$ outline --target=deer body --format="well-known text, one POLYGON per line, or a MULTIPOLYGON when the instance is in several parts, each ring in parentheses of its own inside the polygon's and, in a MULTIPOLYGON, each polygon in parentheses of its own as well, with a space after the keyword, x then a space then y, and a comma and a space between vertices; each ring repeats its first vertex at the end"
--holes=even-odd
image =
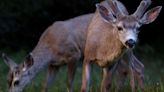
POLYGON ((4 55, 3 56, 5 59, 6 57, 5 62, 9 65, 11 74, 9 76, 9 86, 9 92, 21 92, 24 88, 36 75, 43 68, 47 65, 49 65, 49 69, 46 82, 44 85, 44 91, 48 91, 48 86, 52 79, 52 77, 57 71, 59 67, 65 64, 67 64, 68 68, 68 92, 72 92, 72 82, 76 68, 76 63, 80 61, 83 57, 83 52, 85 41, 85 37, 87 25, 90 20, 92 16, 92 14, 87 14, 89 15, 84 15, 67 21, 61 22, 63 21, 57 22, 56 22, 47 29, 42 35, 38 43, 34 49, 31 53, 30 56, 33 60, 25 59, 26 60, 22 64, 18 65, 14 62, 9 59, 4 55), (14 73, 19 71, 19 76, 13 76, 14 73), (15 71, 10 67, 19 68, 15 71), (33 62, 33 64, 29 64, 29 62, 33 62), (16 79, 18 80, 13 80, 16 79))
MULTIPOLYGON (((87 36, 89 37, 86 42, 85 56, 86 60, 88 58, 92 60, 98 64, 98 65, 103 67, 107 66, 112 63, 113 63, 112 61, 118 57, 119 55, 120 57, 123 49, 124 51, 123 47, 124 48, 120 41, 118 41, 116 34, 117 34, 114 27, 111 25, 109 25, 103 21, 102 20, 99 14, 96 12, 94 16, 88 29, 88 34, 87 36), (94 26, 97 25, 99 26, 94 26)), ((115 61, 117 61, 116 59, 115 61)))
MULTIPOLYGON (((72 92, 72 84, 74 75, 76 68, 76 64, 81 60, 79 59, 83 58, 83 50, 85 41, 84 36, 85 38, 85 31, 82 30, 85 30, 87 26, 87 21, 88 23, 91 18, 92 14, 88 14, 88 15, 81 16, 74 19, 69 20, 64 22, 56 22, 45 31, 40 39, 39 43, 38 44, 34 50, 32 52, 34 59, 35 63, 35 56, 39 58, 46 57, 42 60, 46 60, 47 64, 49 64, 49 69, 46 82, 44 85, 44 90, 42 91, 47 91, 48 89, 48 85, 50 85, 50 81, 52 80, 52 75, 54 78, 54 76, 58 69, 61 65, 67 64, 68 70, 68 91, 71 92, 72 92), (39 55, 41 54, 42 52, 44 56, 39 55), (50 57, 50 59, 47 59, 45 58, 50 57), (49 52, 47 53, 44 52, 49 52), (44 50, 46 51, 43 51, 44 50)), ((39 61, 38 59, 38 63, 40 63, 40 60, 39 61)), ((36 69, 39 70, 40 72, 40 69, 36 69)), ((45 63, 44 65, 46 65, 45 63)), ((38 67, 37 65, 36 67, 38 67)))
POLYGON ((82 59, 83 59, 83 52, 85 41, 86 33, 85 31, 87 27, 87 25, 90 20, 92 16, 92 14, 87 14, 89 15, 84 15, 67 21, 61 22, 57 22, 53 24, 53 26, 48 29, 50 31, 46 31, 49 33, 46 33, 45 37, 41 38, 43 41, 47 38, 46 42, 48 42, 49 46, 51 49, 53 57, 51 58, 54 60, 51 60, 47 76, 47 79, 44 85, 44 90, 42 91, 47 91, 48 89, 48 85, 50 85, 50 80, 51 82, 53 78, 59 67, 64 64, 67 64, 68 70, 67 80, 68 82, 67 84, 68 88, 68 92, 72 92, 72 84, 74 76, 74 74, 76 70, 76 66, 78 62, 82 59))
MULTIPOLYGON (((108 67, 114 63, 119 60, 120 56, 122 56, 124 50, 124 46, 119 40, 117 36, 117 33, 116 28, 114 28, 112 24, 107 23, 102 20, 101 16, 98 11, 97 9, 89 25, 87 34, 87 38, 85 47, 85 51, 84 56, 85 56, 84 60, 83 69, 83 76, 82 83, 81 92, 85 92, 88 90, 87 86, 89 86, 89 83, 85 83, 91 79, 89 79, 90 75, 90 68, 89 63, 92 62, 97 64, 101 67, 108 67), (85 77, 87 78, 84 78, 85 77)), ((106 70, 104 70, 104 75, 102 76, 107 76, 107 72, 105 73, 106 70)), ((103 2, 103 5, 107 7, 107 3, 105 2, 103 2)), ((103 77, 104 80, 103 81, 105 82, 107 78, 103 77)), ((105 88, 101 88, 101 91, 105 90, 103 89, 105 88)), ((103 86, 106 83, 102 83, 103 86)), ((109 77, 112 75, 108 76, 109 77)), ((112 80, 107 80, 110 81, 112 80)))

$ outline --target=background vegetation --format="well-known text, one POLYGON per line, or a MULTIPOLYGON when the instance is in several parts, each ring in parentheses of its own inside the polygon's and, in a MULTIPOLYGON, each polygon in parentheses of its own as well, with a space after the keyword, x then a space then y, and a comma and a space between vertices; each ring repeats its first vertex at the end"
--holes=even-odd
MULTIPOLYGON (((95 4, 103 0, 0 0, 0 53, 5 52, 12 56, 13 59, 19 63, 23 60, 27 53, 31 51, 37 43, 40 36, 45 29, 55 21, 60 20, 64 20, 80 15, 88 13, 94 12, 95 8, 95 4)), ((164 29, 163 24, 163 19, 164 13, 162 9, 162 12, 155 22, 151 24, 143 26, 139 35, 140 43, 139 43, 135 52, 138 58, 144 63, 145 67, 145 92, 164 92, 164 62, 163 64, 164 58, 164 42, 163 33, 164 29)), ((66 92, 66 70, 64 66, 57 76, 57 77, 50 89, 50 92, 66 92)), ((26 87, 25 92, 39 92, 41 89, 42 82, 45 78, 46 68, 26 87)), ((8 72, 8 68, 3 62, 1 58, 0 59, 0 92, 4 92, 7 88, 7 84, 6 77, 8 72)), ((95 66, 94 72, 93 85, 90 90, 93 92, 99 92, 98 88, 99 88, 101 76, 100 75, 100 69, 95 66)), ((121 0, 127 7, 131 14, 133 13, 139 4, 141 0, 135 0, 135 2, 132 0, 121 0)), ((75 79, 74 88, 75 91, 79 90, 81 83, 81 66, 80 66, 77 71, 75 79)), ((153 4, 150 6, 151 8, 158 5, 164 5, 164 0, 152 0, 153 4)), ((130 91, 129 83, 128 81, 124 89, 124 92, 130 91)), ((113 87, 112 91, 115 90, 114 87, 113 87)))

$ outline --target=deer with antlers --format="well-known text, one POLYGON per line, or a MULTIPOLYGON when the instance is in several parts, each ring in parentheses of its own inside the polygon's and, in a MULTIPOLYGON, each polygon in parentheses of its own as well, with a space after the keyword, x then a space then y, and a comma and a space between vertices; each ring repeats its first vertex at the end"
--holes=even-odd
MULTIPOLYGON (((139 32, 138 29, 140 27, 144 24, 148 24, 152 22, 156 19, 159 14, 162 7, 163 6, 158 6, 150 10, 144 14, 144 13, 150 4, 150 0, 142 0, 140 4, 135 13, 134 13, 130 15, 125 11, 125 13, 121 12, 122 6, 118 6, 120 5, 115 1, 117 0, 109 0, 105 1, 100 3, 101 4, 96 4, 97 9, 88 27, 87 33, 87 37, 85 46, 84 57, 83 66, 82 77, 82 81, 81 92, 88 92, 90 79, 91 63, 95 63, 100 66, 103 70, 103 78, 101 84, 101 92, 109 92, 109 90, 111 83, 111 77, 116 69, 119 62, 118 61, 124 54, 128 57, 130 57, 129 60, 131 60, 131 50, 133 49, 137 41, 137 37, 139 32)), ((131 63, 130 66, 132 66, 131 63)))

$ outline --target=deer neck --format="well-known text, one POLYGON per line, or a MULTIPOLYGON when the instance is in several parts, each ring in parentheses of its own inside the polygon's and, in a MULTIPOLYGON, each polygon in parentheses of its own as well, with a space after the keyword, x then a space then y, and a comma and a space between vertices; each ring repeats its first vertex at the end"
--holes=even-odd
POLYGON ((22 92, 24 88, 38 73, 39 72, 47 65, 48 65, 49 62, 50 64, 51 58, 51 54, 49 50, 47 50, 47 46, 45 45, 38 44, 37 46, 31 53, 33 57, 34 63, 32 66, 23 73, 21 79, 22 77, 20 84, 21 82, 21 87, 17 88, 20 89, 15 92, 22 92))
POLYGON ((47 44, 41 44, 37 45, 37 46, 31 53, 33 57, 34 61, 34 63, 38 64, 43 63, 49 63, 50 62, 52 57, 52 52, 47 48, 49 47, 45 45, 47 44))
POLYGON ((104 62, 102 66, 105 65, 111 64, 112 63, 116 61, 123 55, 124 51, 125 50, 123 45, 118 39, 116 36, 116 33, 113 31, 117 31, 113 29, 112 31, 111 29, 111 32, 105 34, 108 34, 108 36, 103 36, 102 40, 101 38, 102 41, 98 49, 97 54, 97 60, 101 60, 99 61, 104 62))
POLYGON ((103 66, 101 67, 106 66, 112 63, 121 57, 125 49, 123 48, 125 48, 123 44, 121 42, 118 37, 118 34, 116 29, 112 24, 108 23, 103 20, 102 19, 100 15, 96 12, 95 15, 92 20, 90 25, 88 29, 88 33, 87 37, 88 37, 90 41, 87 41, 87 43, 92 44, 92 47, 89 47, 90 49, 95 48, 95 50, 93 51, 91 51, 86 47, 86 50, 90 51, 88 52, 90 54, 85 54, 92 57, 89 57, 93 60, 96 60, 96 63, 98 63, 98 65, 103 66))

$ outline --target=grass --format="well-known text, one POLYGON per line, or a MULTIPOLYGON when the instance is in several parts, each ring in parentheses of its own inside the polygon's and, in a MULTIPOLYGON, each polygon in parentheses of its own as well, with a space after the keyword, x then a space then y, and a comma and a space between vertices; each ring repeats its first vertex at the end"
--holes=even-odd
MULTIPOLYGON (((164 57, 160 50, 158 51, 154 49, 150 46, 146 45, 142 46, 140 46, 140 47, 136 49, 136 54, 139 59, 144 63, 145 67, 145 92, 164 92, 164 69, 163 67, 164 65, 163 60, 164 62, 164 57)), ((66 66, 62 67, 56 76, 56 78, 52 85, 49 89, 49 92, 66 92, 66 70, 66 66)), ((42 88, 42 83, 44 80, 46 76, 46 69, 45 69, 37 75, 29 85, 25 88, 24 92, 40 92, 42 88)), ((1 66, 0 73, 0 92, 5 92, 7 88, 7 84, 6 77, 8 72, 8 68, 4 63, 0 57, 0 68, 1 66)), ((92 77, 93 79, 92 84, 90 88, 90 92, 99 92, 100 86, 101 74, 101 70, 96 66, 94 66, 94 69, 92 77)), ((79 92, 80 87, 81 83, 81 67, 80 64, 76 72, 74 83, 74 90, 75 92, 79 92)), ((14 52, 6 51, 5 49, 5 52, 9 53, 12 57, 15 60, 21 62, 25 56, 27 52, 22 50, 18 52, 14 52)), ((125 86, 122 90, 122 92, 130 92, 130 88, 129 83, 128 81, 125 86)), ((112 86, 112 92, 115 92, 115 86, 112 86)), ((138 88, 138 91, 136 92, 141 92, 138 88)))

